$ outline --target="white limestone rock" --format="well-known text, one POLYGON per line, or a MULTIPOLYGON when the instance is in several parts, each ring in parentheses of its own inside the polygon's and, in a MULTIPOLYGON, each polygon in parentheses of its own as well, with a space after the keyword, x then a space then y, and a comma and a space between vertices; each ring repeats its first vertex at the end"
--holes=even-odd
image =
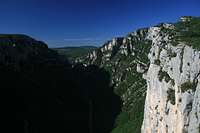
MULTIPOLYGON (((165 45, 161 44, 163 39, 167 42, 169 42, 167 35, 160 36, 160 27, 151 27, 148 32, 147 39, 152 40, 153 44, 149 54, 150 65, 147 74, 144 76, 147 81, 147 92, 145 104, 143 125, 141 131, 143 133, 199 133, 200 123, 200 52, 182 43, 176 46, 173 46, 169 43, 165 45), (182 84, 187 83, 185 82, 196 83, 198 84, 192 88, 184 92, 181 88, 182 84), (163 79, 161 82, 159 79, 159 71, 161 70, 170 77, 170 81, 168 82, 163 79), (170 101, 168 93, 170 89, 174 91, 174 98, 175 102, 173 105, 170 101), (155 64, 155 60, 159 60, 161 64, 155 64)), ((139 66, 138 69, 140 71, 139 66)), ((170 27, 170 25, 167 26, 170 27)))

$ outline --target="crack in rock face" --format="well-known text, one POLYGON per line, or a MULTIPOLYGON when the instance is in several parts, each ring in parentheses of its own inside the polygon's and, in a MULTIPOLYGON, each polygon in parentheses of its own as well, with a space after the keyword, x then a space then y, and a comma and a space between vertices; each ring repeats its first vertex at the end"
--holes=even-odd
MULTIPOLYGON (((147 82, 147 94, 145 104, 144 118, 142 128, 142 133, 199 133, 200 117, 200 78, 199 74, 200 70, 200 51, 196 50, 186 44, 182 42, 175 46, 170 43, 162 44, 164 37, 166 42, 170 42, 170 40, 167 40, 167 35, 161 35, 159 27, 153 27, 149 29, 149 33, 148 38, 152 40, 153 44, 148 57, 151 63, 148 70, 146 78, 147 82), (169 90, 174 90, 173 93, 169 93, 169 90), (159 60, 159 63, 155 63, 155 60, 159 60), (172 53, 177 53, 175 54, 172 57, 172 53), (171 54, 168 53, 169 50, 171 54), (162 121, 159 119, 162 118, 162 121)), ((185 19, 182 21, 186 21, 185 19)))

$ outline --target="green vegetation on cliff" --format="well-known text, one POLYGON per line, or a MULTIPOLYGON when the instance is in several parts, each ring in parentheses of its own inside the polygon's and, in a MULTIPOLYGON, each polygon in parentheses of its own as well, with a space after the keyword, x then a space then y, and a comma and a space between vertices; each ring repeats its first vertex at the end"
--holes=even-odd
POLYGON ((134 49, 130 49, 130 48, 132 44, 128 42, 122 44, 122 40, 120 40, 117 44, 118 48, 112 49, 115 50, 113 55, 113 51, 107 51, 102 52, 100 49, 96 49, 97 57, 95 57, 95 61, 93 63, 98 65, 104 68, 110 73, 113 86, 114 86, 114 92, 119 96, 120 96, 123 102, 122 110, 120 114, 118 116, 116 120, 114 129, 113 129, 112 133, 129 133, 133 132, 136 133, 140 133, 144 113, 145 93, 147 88, 145 79, 142 78, 142 73, 139 73, 135 70, 137 70, 137 65, 139 64, 144 68, 144 72, 146 72, 145 68, 148 68, 149 63, 148 56, 151 46, 151 41, 147 40, 137 40, 137 36, 134 40, 134 35, 131 40, 132 43, 134 43, 134 49), (124 46, 122 45, 126 46, 125 53, 127 54, 123 54, 123 50, 119 47, 124 46), (110 55, 108 54, 112 55, 110 58, 105 60, 105 55, 110 55))
POLYGON ((200 50, 200 17, 185 17, 186 20, 185 21, 181 21, 175 24, 175 31, 177 32, 176 39, 180 41, 185 42, 186 44, 191 46, 196 49, 200 50))
POLYGON ((172 44, 176 46, 178 44, 181 42, 185 43, 187 45, 191 46, 195 49, 200 50, 200 17, 196 17, 184 16, 186 17, 182 17, 182 20, 172 24, 175 27, 173 28, 168 28, 164 27, 161 25, 160 24, 162 33, 169 35, 171 38, 170 40, 172 44))

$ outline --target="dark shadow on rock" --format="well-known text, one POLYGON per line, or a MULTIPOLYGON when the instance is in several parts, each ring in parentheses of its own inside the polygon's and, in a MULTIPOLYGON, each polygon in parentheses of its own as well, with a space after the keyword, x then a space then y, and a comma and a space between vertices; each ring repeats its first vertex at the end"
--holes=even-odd
POLYGON ((16 97, 12 100, 15 102, 16 118, 16 127, 15 131, 21 133, 78 133, 82 132, 89 133, 109 133, 113 128, 115 120, 121 109, 121 105, 122 103, 120 97, 114 94, 110 81, 110 74, 102 68, 92 65, 86 67, 80 64, 73 66, 65 61, 58 59, 56 54, 52 56, 52 51, 50 55, 48 52, 46 54, 30 56, 27 60, 23 60, 16 66, 16 64, 0 62, 0 72, 1 88, 9 90, 11 92, 15 91, 16 97))
POLYGON ((102 68, 97 67, 99 66, 92 65, 87 67, 83 67, 83 66, 79 64, 74 67, 74 72, 77 78, 79 79, 75 79, 76 83, 76 84, 81 91, 83 95, 85 100, 89 105, 90 112, 89 116, 91 123, 89 124, 90 126, 90 132, 95 133, 109 133, 113 128, 115 120, 117 116, 121 110, 121 106, 122 102, 120 98, 120 97, 115 94, 114 95, 113 89, 111 85, 110 78, 111 80, 109 73, 102 68), (81 75, 83 76, 77 76, 81 73, 79 72, 83 72, 81 75))

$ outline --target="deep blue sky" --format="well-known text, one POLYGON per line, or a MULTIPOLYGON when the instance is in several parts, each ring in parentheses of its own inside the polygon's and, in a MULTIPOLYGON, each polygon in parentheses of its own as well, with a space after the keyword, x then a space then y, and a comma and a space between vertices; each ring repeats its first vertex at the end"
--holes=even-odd
POLYGON ((0 5, 0 33, 20 33, 29 35, 37 39, 42 40, 49 44, 50 47, 86 45, 100 45, 107 40, 117 36, 122 36, 139 28, 144 27, 151 26, 161 22, 176 22, 180 16, 189 15, 196 16, 200 16, 200 0, 1 0, 0 5))

